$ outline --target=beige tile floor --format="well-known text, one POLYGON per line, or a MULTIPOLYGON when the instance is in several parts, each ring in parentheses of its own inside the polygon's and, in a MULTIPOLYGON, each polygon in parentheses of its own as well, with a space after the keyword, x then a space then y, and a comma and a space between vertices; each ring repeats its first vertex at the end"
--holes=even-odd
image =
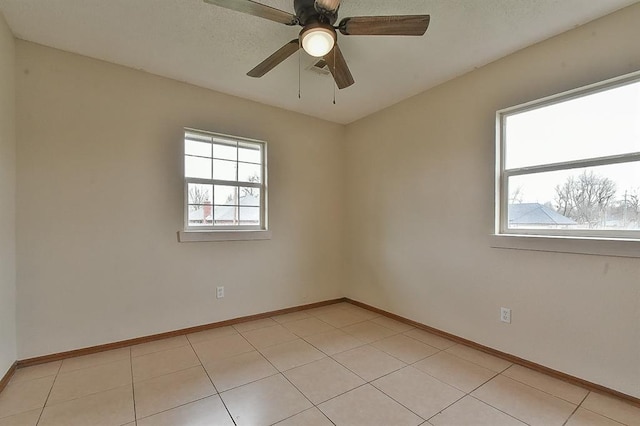
POLYGON ((63 426, 242 425, 367 425, 423 425, 427 426, 462 425, 640 425, 640 408, 575 386, 345 303, 259 320, 18 370, 0 397, 0 426, 63 426))

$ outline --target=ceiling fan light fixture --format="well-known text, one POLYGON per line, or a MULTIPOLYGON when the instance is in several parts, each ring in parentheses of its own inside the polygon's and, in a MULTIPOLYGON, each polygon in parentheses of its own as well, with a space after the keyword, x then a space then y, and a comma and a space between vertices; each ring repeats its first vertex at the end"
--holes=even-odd
POLYGON ((328 11, 337 11, 340 5, 340 0, 315 0, 315 4, 317 8, 318 7, 328 11))
POLYGON ((336 34, 332 27, 328 26, 315 26, 308 29, 303 29, 300 36, 303 49, 310 55, 316 57, 322 57, 329 53, 332 50, 336 40, 336 34))

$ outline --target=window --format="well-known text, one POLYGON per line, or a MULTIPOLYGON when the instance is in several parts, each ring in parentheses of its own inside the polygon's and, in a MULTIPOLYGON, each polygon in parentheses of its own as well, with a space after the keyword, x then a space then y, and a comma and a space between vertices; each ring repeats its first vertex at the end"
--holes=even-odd
POLYGON ((497 234, 513 234, 627 239, 640 239, 640 72, 497 112, 498 138, 496 201, 496 222, 497 234))
POLYGON ((258 141, 189 129, 185 129, 184 138, 185 204, 185 231, 258 231, 267 229, 266 210, 266 143, 258 141))

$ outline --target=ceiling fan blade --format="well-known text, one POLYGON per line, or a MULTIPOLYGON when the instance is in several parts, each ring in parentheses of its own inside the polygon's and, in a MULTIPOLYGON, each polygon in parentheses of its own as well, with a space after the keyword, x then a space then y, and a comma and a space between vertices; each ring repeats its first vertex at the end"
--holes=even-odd
POLYGON ((315 6, 316 10, 323 10, 331 12, 333 12, 337 11, 340 5, 340 0, 315 0, 315 6))
POLYGON ((298 20, 296 16, 287 12, 249 0, 203 0, 207 3, 225 8, 271 20, 280 23, 287 25, 298 25, 298 20))
POLYGON ((285 60, 299 49, 299 39, 293 39, 282 47, 247 73, 248 76, 256 78, 261 77, 285 60))
POLYGON ((354 84, 354 80, 342 53, 337 43, 336 43, 333 48, 323 59, 326 61, 329 68, 339 89, 343 89, 354 84))
POLYGON ((429 25, 430 19, 430 15, 399 15, 395 16, 374 16, 352 17, 346 18, 341 21, 339 27, 340 32, 345 35, 392 35, 419 36, 424 35, 429 25))

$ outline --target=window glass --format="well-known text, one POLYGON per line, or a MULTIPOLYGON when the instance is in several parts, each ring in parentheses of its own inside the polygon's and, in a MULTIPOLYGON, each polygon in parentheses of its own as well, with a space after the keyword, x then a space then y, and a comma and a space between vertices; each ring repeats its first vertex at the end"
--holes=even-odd
POLYGON ((217 180, 236 181, 237 179, 237 173, 238 163, 234 161, 221 160, 213 159, 213 179, 217 180))
POLYGON ((260 164, 261 160, 261 149, 260 145, 256 144, 244 143, 240 143, 239 146, 239 152, 238 150, 239 155, 238 160, 244 162, 249 162, 253 163, 260 164))
POLYGON ((185 158, 185 176, 189 178, 197 178, 210 179, 212 176, 212 160, 205 158, 189 156, 187 155, 185 158))
POLYGON ((219 142, 213 144, 213 157, 219 159, 236 160, 238 151, 236 144, 230 144, 228 143, 224 144, 219 142))
POLYGON ((259 230, 266 229, 264 221, 266 217, 266 187, 264 183, 266 170, 264 162, 266 143, 185 129, 184 149, 185 173, 185 229, 199 230, 216 229, 232 230, 255 229, 259 230))
POLYGON ((204 157, 211 157, 212 147, 211 143, 202 142, 190 140, 185 140, 185 154, 190 155, 204 157))
POLYGON ((499 112, 500 133, 498 138, 500 157, 498 164, 500 176, 499 197, 501 208, 497 209, 499 232, 567 236, 572 235, 640 239, 640 72, 606 82, 499 112))
POLYGON ((518 113, 505 117, 506 168, 519 168, 538 164, 562 162, 636 152, 640 152, 640 81, 635 83, 598 92, 518 113))

